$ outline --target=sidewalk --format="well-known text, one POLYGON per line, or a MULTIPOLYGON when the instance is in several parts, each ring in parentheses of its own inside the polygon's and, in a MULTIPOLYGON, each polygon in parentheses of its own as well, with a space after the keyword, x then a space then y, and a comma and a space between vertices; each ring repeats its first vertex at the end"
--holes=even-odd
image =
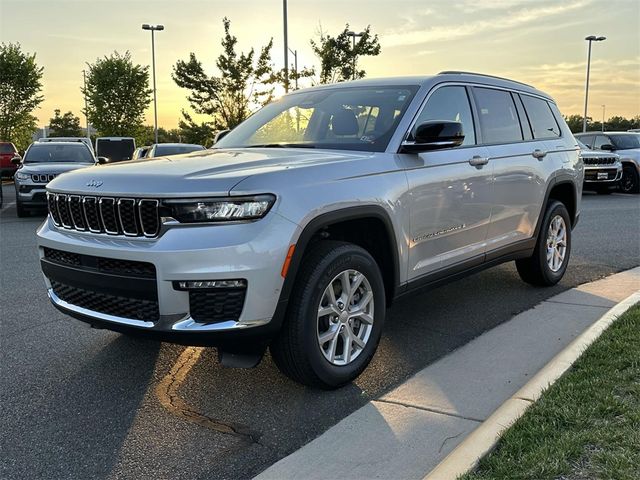
POLYGON ((377 400, 370 402, 297 451, 273 465, 255 478, 262 480, 297 478, 320 479, 332 478, 353 479, 375 478, 386 479, 421 479, 452 451, 466 436, 474 430, 554 357, 613 306, 640 289, 640 266, 559 294, 489 331, 419 372, 406 382, 377 400))

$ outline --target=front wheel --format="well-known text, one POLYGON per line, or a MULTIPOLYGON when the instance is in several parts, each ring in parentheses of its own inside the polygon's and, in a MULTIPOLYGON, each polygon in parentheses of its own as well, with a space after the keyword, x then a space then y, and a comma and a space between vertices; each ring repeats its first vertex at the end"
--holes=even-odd
POLYGON ((332 241, 321 241, 304 259, 293 290, 282 331, 270 346, 272 357, 281 371, 294 380, 305 385, 326 389, 337 388, 356 379, 366 367, 375 353, 382 331, 386 309, 383 279, 377 263, 367 251, 360 247, 349 243, 332 241))
POLYGON ((521 279, 530 284, 537 286, 552 286, 559 282, 566 270, 569 260, 571 248, 571 221, 565 205, 558 201, 552 201, 547 207, 536 243, 533 255, 528 258, 516 260, 516 266, 521 279))
POLYGON ((638 173, 636 169, 633 165, 623 165, 623 173, 619 185, 620 190, 624 193, 640 193, 640 182, 638 173))

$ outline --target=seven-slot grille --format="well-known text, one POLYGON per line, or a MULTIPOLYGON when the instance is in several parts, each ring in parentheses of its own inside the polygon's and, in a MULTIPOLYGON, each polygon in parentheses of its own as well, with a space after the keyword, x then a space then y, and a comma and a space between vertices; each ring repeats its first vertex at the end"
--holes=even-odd
POLYGON ((49 212, 56 226, 61 226, 68 229, 113 235, 156 237, 160 231, 159 201, 155 199, 141 199, 86 196, 57 193, 47 193, 49 212))
POLYGON ((32 182, 37 183, 47 183, 52 180, 58 175, 56 174, 32 174, 31 177, 32 182))
POLYGON ((583 158, 583 163, 586 165, 612 165, 616 163, 616 158, 614 157, 593 158, 587 157, 588 158, 583 158))

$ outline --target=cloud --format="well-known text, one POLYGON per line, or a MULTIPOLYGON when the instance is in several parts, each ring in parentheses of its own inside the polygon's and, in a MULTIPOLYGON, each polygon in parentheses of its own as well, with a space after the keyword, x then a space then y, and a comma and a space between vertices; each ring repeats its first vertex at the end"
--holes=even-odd
POLYGON ((472 36, 493 31, 504 30, 521 26, 543 18, 555 16, 581 8, 588 4, 590 0, 579 0, 570 3, 554 4, 533 8, 526 8, 507 12, 501 17, 494 17, 489 20, 479 20, 453 25, 440 25, 426 29, 406 31, 406 25, 401 29, 392 31, 383 35, 384 47, 406 46, 432 42, 449 41, 454 39, 472 36))

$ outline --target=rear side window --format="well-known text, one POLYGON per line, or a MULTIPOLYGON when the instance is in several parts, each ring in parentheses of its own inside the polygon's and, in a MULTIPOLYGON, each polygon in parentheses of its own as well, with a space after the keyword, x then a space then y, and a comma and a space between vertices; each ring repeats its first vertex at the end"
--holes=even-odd
POLYGON ((459 86, 446 86, 438 89, 432 94, 417 119, 414 127, 410 135, 410 139, 414 138, 415 130, 419 124, 432 120, 441 120, 456 121, 462 123, 465 136, 464 141, 462 145, 472 145, 476 143, 473 119, 469 99, 465 87, 459 86))
POLYGON ((522 141, 523 137, 515 104, 510 93, 506 91, 484 88, 474 87, 474 95, 476 100, 478 113, 479 114, 483 143, 509 143, 522 141))
POLYGON ((521 95, 533 132, 534 139, 541 139, 556 138, 560 137, 560 128, 555 118, 547 101, 526 95, 521 95))

